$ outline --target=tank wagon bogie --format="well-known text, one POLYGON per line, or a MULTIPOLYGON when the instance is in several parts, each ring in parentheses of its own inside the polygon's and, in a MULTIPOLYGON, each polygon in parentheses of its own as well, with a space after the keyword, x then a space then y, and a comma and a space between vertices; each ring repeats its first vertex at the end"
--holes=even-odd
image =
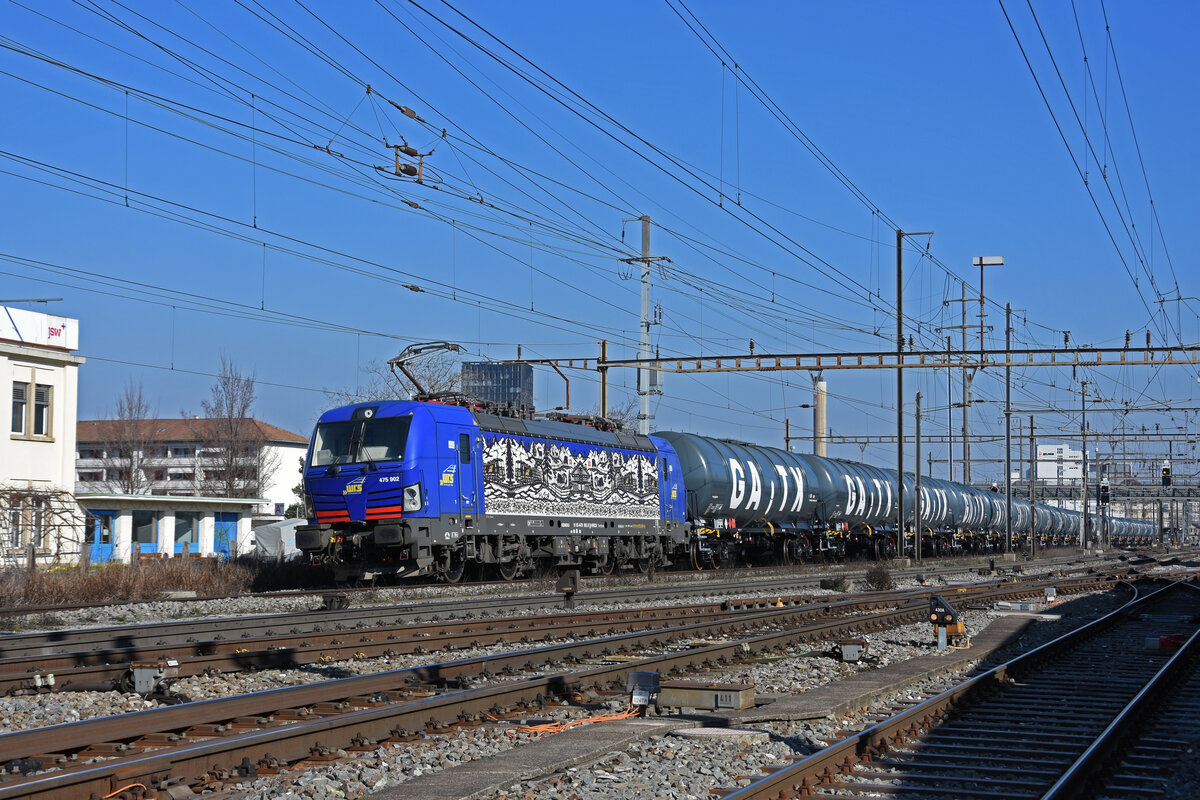
MULTIPOLYGON (((919 530, 921 553, 931 556, 999 550, 1010 512, 1014 548, 1027 545, 1032 530, 1042 546, 1078 541, 1078 513, 1041 505, 949 481, 905 475, 899 483, 906 515, 899 553, 896 546, 897 473, 865 464, 685 433, 665 432, 642 436, 561 419, 526 419, 488 414, 465 406, 415 401, 382 401, 330 409, 317 422, 306 461, 304 483, 310 523, 297 529, 296 546, 344 581, 423 574, 457 582, 468 568, 487 566, 509 580, 542 564, 606 574, 616 569, 646 570, 679 562, 701 569, 735 563, 788 563, 859 556, 884 558, 915 553, 919 530), (921 517, 915 515, 919 490, 921 517)), ((1149 522, 1108 520, 1112 541, 1143 542, 1155 533, 1149 522)))

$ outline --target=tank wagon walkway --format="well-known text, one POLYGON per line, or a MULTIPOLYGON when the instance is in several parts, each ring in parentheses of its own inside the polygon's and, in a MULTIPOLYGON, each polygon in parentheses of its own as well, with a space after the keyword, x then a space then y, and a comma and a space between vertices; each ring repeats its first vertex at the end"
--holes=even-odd
POLYGON ((462 800, 487 796, 500 789, 572 767, 595 762, 636 740, 664 735, 673 729, 695 727, 737 727, 760 721, 816 719, 846 715, 865 709, 879 699, 921 681, 954 671, 985 657, 1018 638, 1032 620, 1028 617, 1015 615, 998 618, 972 639, 970 649, 932 653, 864 672, 800 694, 774 698, 773 702, 739 711, 691 716, 657 717, 584 725, 558 735, 549 736, 498 755, 413 779, 370 796, 384 800, 462 800))

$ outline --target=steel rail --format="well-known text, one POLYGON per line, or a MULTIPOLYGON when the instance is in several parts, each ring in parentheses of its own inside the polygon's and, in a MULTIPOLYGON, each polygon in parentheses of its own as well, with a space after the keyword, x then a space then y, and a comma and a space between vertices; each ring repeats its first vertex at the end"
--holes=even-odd
MULTIPOLYGON (((101 763, 0 783, 0 800, 18 797, 67 798, 91 791, 107 794, 124 782, 161 783, 169 776, 194 778, 218 763, 232 771, 240 759, 292 762, 311 756, 315 735, 335 736, 332 742, 376 742, 403 735, 402 726, 416 724, 447 725, 470 714, 495 713, 551 694, 561 696, 585 689, 619 685, 630 669, 678 670, 696 668, 801 641, 821 640, 857 631, 885 628, 925 618, 926 603, 916 603, 899 609, 854 617, 839 617, 732 641, 587 670, 526 679, 379 708, 356 711, 343 701, 350 695, 354 705, 385 697, 416 682, 427 684, 477 678, 490 680, 496 671, 537 669, 537 665, 572 659, 589 659, 648 647, 661 648, 667 639, 722 635, 747 630, 752 622, 785 624, 810 610, 792 609, 759 612, 756 620, 739 619, 720 623, 699 623, 661 630, 445 663, 149 711, 0 736, 0 751, 27 758, 84 749, 100 741, 143 742, 147 746, 168 744, 171 730, 219 737, 205 742, 188 741, 160 752, 131 754, 101 763), (318 717, 312 721, 238 734, 237 727, 256 727, 280 709, 316 709, 310 714, 282 714, 289 719, 318 717)), ((991 589, 992 596, 1014 596, 1031 588, 1003 584, 991 589)), ((1112 585, 1110 577, 1093 576, 1095 586, 1112 585)))
MULTIPOLYGON (((101 739, 91 731, 102 730, 113 720, 121 721, 122 736, 127 739, 203 724, 218 724, 233 718, 265 716, 278 709, 335 703, 349 696, 366 696, 418 686, 445 685, 450 682, 492 675, 497 671, 530 669, 536 664, 571 658, 585 659, 647 647, 660 648, 668 639, 697 638, 735 633, 750 626, 808 620, 814 613, 813 606, 789 609, 764 611, 730 620, 688 623, 644 632, 626 633, 580 642, 558 644, 398 670, 327 681, 126 714, 0 735, 0 751, 13 758, 85 748, 101 739)), ((827 604, 825 614, 842 615, 857 605, 865 609, 896 604, 884 597, 877 600, 827 604)), ((914 600, 905 606, 904 613, 924 612, 925 602, 914 600)), ((835 628, 841 623, 835 620, 813 625, 835 628)))
MULTIPOLYGON (((0 693, 36 689, 50 685, 55 692, 112 687, 129 672, 131 662, 173 659, 178 662, 176 674, 180 677, 204 673, 291 667, 338 660, 398 655, 517 641, 524 643, 554 635, 599 635, 606 626, 610 635, 617 624, 630 630, 659 627, 671 619, 686 618, 690 621, 713 620, 748 614, 759 609, 812 605, 815 597, 807 595, 763 597, 688 606, 673 606, 548 615, 431 622, 323 632, 292 633, 259 637, 55 653, 48 655, 0 659, 0 693)), ((867 600, 879 594, 837 595, 839 604, 867 600)), ((829 607, 829 600, 817 606, 829 607)))
MULTIPOLYGON (((649 627, 671 617, 714 619, 762 608, 811 604, 828 607, 830 597, 819 599, 806 595, 752 598, 699 605, 570 614, 429 623, 236 639, 92 650, 0 659, 0 692, 105 690, 121 688, 119 681, 128 680, 132 661, 177 660, 176 675, 182 677, 208 672, 230 672, 250 669, 287 668, 338 660, 371 658, 509 641, 516 635, 526 642, 535 637, 590 631, 594 636, 596 628, 618 623, 632 627, 649 627)), ((834 596, 842 602, 879 595, 850 594, 834 596)), ((1054 579, 1066 589, 1074 579, 1054 579)))
POLYGON ((905 609, 812 623, 796 629, 580 671, 563 672, 366 709, 336 703, 350 692, 360 700, 383 696, 405 686, 409 677, 448 679, 493 675, 493 671, 535 669, 537 661, 596 658, 642 646, 661 646, 667 636, 713 635, 724 631, 705 624, 577 644, 546 647, 493 657, 483 657, 308 686, 155 710, 0 736, 0 749, 19 758, 35 758, 45 753, 85 747, 99 740, 149 740, 164 749, 145 753, 113 746, 107 750, 117 758, 0 783, 0 799, 29 798, 56 800, 109 793, 131 782, 154 786, 170 777, 194 780, 217 765, 232 771, 244 759, 289 764, 356 740, 372 748, 381 741, 405 739, 415 729, 449 725, 486 714, 500 716, 519 704, 542 706, 546 697, 619 686, 630 669, 689 669, 796 641, 808 641, 923 619, 925 606, 916 604, 905 609), (299 721, 236 734, 233 727, 216 726, 199 734, 216 737, 199 743, 190 739, 172 747, 164 731, 201 728, 185 713, 201 705, 222 704, 221 720, 232 717, 255 727, 279 708, 293 708, 304 694, 302 709, 320 705, 320 711, 288 716, 299 721), (134 718, 157 715, 148 725, 134 718))
MULTIPOLYGON (((0 657, 14 657, 29 653, 47 654, 64 648, 97 649, 144 644, 186 643, 198 636, 206 636, 235 620, 238 638, 271 635, 280 630, 303 632, 367 627, 372 624, 400 624, 423 620, 466 618, 483 614, 496 616, 503 612, 540 611, 561 607, 563 596, 560 592, 533 595, 464 598, 422 601, 418 607, 410 600, 375 606, 365 606, 343 609, 193 619, 149 625, 124 625, 0 636, 0 657)), ((575 595, 576 603, 613 603, 686 599, 700 594, 789 593, 803 587, 817 588, 826 575, 805 576, 793 574, 764 581, 692 581, 669 584, 647 584, 616 589, 581 591, 575 595)), ((938 569, 896 571, 897 576, 918 573, 937 574, 938 569)), ((847 579, 862 580, 864 572, 845 573, 847 579)))
MULTIPOLYGON (((1042 800, 1057 800, 1080 797, 1085 790, 1092 786, 1108 767, 1112 766, 1111 758, 1116 755, 1123 743, 1136 735, 1136 729, 1152 707, 1175 687, 1192 666, 1200 652, 1200 630, 1196 630, 1154 676, 1068 769, 1054 785, 1042 795, 1042 800)), ((1195 586, 1187 585, 1190 590, 1200 592, 1195 586)))
MULTIPOLYGON (((851 775, 858 764, 871 764, 875 757, 887 752, 891 743, 899 743, 922 729, 928 730, 972 697, 1003 685, 1012 675, 1027 671, 1103 631, 1116 627, 1133 611, 1149 603, 1172 587, 1159 588, 1145 595, 1134 585, 1134 597, 1119 609, 1001 665, 996 666, 896 715, 875 724, 864 730, 739 789, 715 789, 711 792, 729 800, 772 800, 795 796, 810 796, 822 788, 835 785, 839 775, 851 775)), ((951 789, 942 793, 955 794, 951 789)))
MULTIPOLYGON (((62 651, 99 650, 138 646, 144 647, 195 643, 199 637, 234 640, 276 635, 284 631, 296 633, 350 630, 379 625, 401 625, 425 620, 466 619, 479 615, 498 616, 504 612, 545 611, 561 607, 563 594, 549 594, 424 601, 415 607, 413 601, 348 609, 207 618, 164 623, 100 627, 32 633, 0 635, 0 659, 47 655, 62 651), (236 636, 227 630, 232 622, 236 625, 236 636)), ((829 575, 806 576, 794 574, 765 581, 690 581, 672 584, 651 584, 611 590, 588 590, 575 594, 576 604, 594 604, 687 599, 699 595, 760 594, 786 594, 805 588, 817 588, 829 575)), ((894 577, 935 576, 942 572, 963 572, 966 566, 938 568, 912 568, 891 571, 894 577)), ((840 573, 848 580, 863 580, 866 571, 840 573)), ((1055 569, 1055 559, 1039 561, 1035 566, 1055 569)), ((1119 570, 1120 563, 1106 565, 1119 570)), ((1066 572, 1080 571, 1089 567, 1080 567, 1066 572)), ((1063 559, 1066 564, 1078 559, 1063 559)))

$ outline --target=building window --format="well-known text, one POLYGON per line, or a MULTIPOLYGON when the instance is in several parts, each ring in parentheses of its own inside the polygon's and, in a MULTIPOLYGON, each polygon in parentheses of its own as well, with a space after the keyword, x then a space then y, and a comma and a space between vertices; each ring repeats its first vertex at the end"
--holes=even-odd
POLYGON ((192 552, 197 552, 199 517, 199 512, 175 511, 175 518, 174 541, 177 546, 176 550, 181 551, 181 544, 187 543, 192 552))
POLYGON ((32 497, 31 522, 29 540, 40 550, 47 549, 48 541, 46 519, 46 500, 42 497, 32 497))
POLYGON ((52 386, 44 384, 34 384, 27 382, 14 382, 13 387, 12 420, 12 433, 17 434, 29 434, 40 437, 50 437, 52 433, 51 422, 52 386))
POLYGON ((35 394, 33 414, 33 428, 32 433, 37 436, 47 436, 51 435, 50 422, 50 410, 52 389, 49 385, 37 384, 35 390, 35 394))
POLYGON ((0 547, 11 550, 20 550, 31 544, 39 550, 46 550, 49 542, 48 503, 45 497, 31 496, 15 500, 16 505, 8 507, 0 518, 0 547))
POLYGON ((18 434, 24 434, 26 430, 26 415, 28 383, 24 383, 14 382, 13 387, 12 422, 12 432, 18 434))
POLYGON ((157 513, 153 511, 135 510, 132 514, 133 542, 143 545, 157 545, 157 513))
POLYGON ((2 533, 2 543, 4 548, 9 549, 18 549, 21 547, 22 535, 22 510, 19 508, 9 508, 3 521, 7 523, 2 533))

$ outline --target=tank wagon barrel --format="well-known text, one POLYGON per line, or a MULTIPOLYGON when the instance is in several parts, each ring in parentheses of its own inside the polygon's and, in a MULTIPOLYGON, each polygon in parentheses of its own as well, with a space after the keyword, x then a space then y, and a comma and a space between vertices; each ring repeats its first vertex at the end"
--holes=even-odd
MULTIPOLYGON (((305 465, 304 484, 309 523, 297 530, 297 546, 315 561, 328 565, 340 582, 387 576, 430 575, 449 581, 460 580, 468 568, 493 568, 502 578, 513 578, 542 563, 606 573, 616 569, 646 570, 682 562, 700 568, 744 560, 782 563, 865 554, 880 558, 897 556, 896 507, 902 495, 905 512, 900 554, 913 553, 918 541, 927 556, 1001 548, 1010 505, 1001 493, 934 478, 921 479, 918 522, 916 477, 875 466, 687 433, 661 432, 647 437, 615 430, 604 421, 582 417, 526 419, 487 413, 482 408, 416 401, 385 401, 340 407, 324 413, 316 424, 305 465)), ((1027 542, 1032 533, 1043 544, 1070 544, 1078 538, 1079 512, 1011 499, 1013 548, 1027 542)), ((1109 519, 1107 530, 1114 541, 1141 542, 1157 531, 1146 521, 1109 519)))

